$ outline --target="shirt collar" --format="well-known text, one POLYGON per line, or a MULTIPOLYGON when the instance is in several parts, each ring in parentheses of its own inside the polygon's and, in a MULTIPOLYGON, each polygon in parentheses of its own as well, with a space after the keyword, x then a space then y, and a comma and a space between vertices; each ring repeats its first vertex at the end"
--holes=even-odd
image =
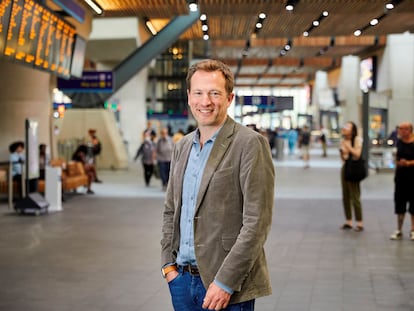
MULTIPOLYGON (((195 134, 193 138, 193 144, 199 144, 200 142, 200 132, 198 128, 197 127, 195 134)), ((219 133, 223 126, 221 126, 214 134, 211 138, 206 141, 206 143, 212 141, 210 142, 214 142, 216 139, 219 133)))

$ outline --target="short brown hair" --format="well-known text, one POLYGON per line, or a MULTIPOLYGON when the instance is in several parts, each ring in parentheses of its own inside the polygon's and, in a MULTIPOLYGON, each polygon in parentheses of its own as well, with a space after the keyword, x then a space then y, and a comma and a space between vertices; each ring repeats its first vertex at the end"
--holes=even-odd
POLYGON ((207 59, 201 61, 194 64, 189 68, 186 80, 187 84, 187 89, 191 91, 191 79, 196 71, 203 71, 207 72, 220 71, 223 75, 225 79, 225 87, 227 94, 231 94, 233 92, 234 84, 234 78, 233 74, 228 66, 224 63, 218 60, 212 59, 207 59))

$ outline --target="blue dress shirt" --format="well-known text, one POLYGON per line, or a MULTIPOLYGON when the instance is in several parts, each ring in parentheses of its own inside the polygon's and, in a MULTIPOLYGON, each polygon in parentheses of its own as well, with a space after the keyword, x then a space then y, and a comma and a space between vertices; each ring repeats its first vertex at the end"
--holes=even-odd
MULTIPOLYGON (((190 153, 184 176, 182 198, 182 205, 180 223, 180 247, 177 258, 177 265, 197 265, 194 247, 194 220, 194 216, 198 193, 205 166, 210 154, 220 128, 211 138, 207 140, 202 148, 199 139, 199 131, 197 130, 190 153)), ((233 290, 220 282, 216 280, 214 282, 221 288, 232 295, 233 290)))
POLYGON ((177 262, 178 265, 197 265, 195 256, 193 224, 196 203, 200 185, 204 170, 206 164, 217 136, 217 132, 208 140, 207 140, 202 148, 199 139, 199 131, 197 130, 190 153, 184 176, 182 198, 182 205, 180 223, 180 248, 178 253, 177 262))

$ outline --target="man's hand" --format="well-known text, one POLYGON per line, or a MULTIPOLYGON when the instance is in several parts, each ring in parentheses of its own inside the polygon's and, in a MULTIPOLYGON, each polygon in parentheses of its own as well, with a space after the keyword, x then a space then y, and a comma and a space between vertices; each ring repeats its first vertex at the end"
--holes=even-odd
POLYGON ((202 307, 206 309, 218 311, 227 307, 231 297, 231 295, 219 287, 214 283, 211 283, 208 289, 205 297, 203 303, 202 307))
POLYGON ((168 283, 177 277, 179 273, 176 271, 170 271, 172 272, 167 273, 166 278, 165 276, 167 283, 168 283))

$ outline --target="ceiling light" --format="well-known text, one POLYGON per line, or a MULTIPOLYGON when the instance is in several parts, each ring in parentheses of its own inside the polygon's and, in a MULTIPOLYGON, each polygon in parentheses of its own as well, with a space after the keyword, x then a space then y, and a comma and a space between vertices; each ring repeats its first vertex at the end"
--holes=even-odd
POLYGON ((259 16, 260 19, 265 19, 266 18, 266 14, 264 13, 260 13, 259 16))
POLYGON ((91 0, 85 0, 85 4, 86 2, 92 9, 96 14, 101 15, 103 12, 103 10, 95 1, 91 0))
POLYGON ((208 34, 204 34, 203 36, 203 40, 207 41, 209 39, 209 35, 208 34))
POLYGON ((261 24, 263 23, 258 22, 257 24, 256 22, 256 28, 260 29, 260 27, 261 29, 263 25, 261 24))
POLYGON ((295 6, 299 0, 288 0, 286 4, 285 9, 288 11, 293 11, 295 6))
POLYGON ((325 11, 321 14, 325 17, 327 17, 329 15, 328 11, 325 11))
POLYGON ((207 20, 207 18, 206 14, 202 14, 200 17, 200 20, 203 21, 207 20))
POLYGON ((145 24, 148 29, 151 33, 151 34, 155 36, 157 33, 157 31, 149 19, 146 18, 145 20, 145 24))
POLYGON ((188 6, 189 6, 190 13, 191 12, 196 12, 198 10, 198 6, 197 1, 193 1, 195 0, 191 1, 190 1, 188 6))
POLYGON ((394 7, 395 6, 391 3, 387 3, 385 7, 387 8, 385 9, 392 10, 394 7))
POLYGON ((204 24, 203 24, 201 28, 203 30, 201 31, 205 31, 204 32, 208 30, 208 25, 204 24))
POLYGON ((360 36, 362 33, 362 31, 360 30, 356 30, 354 33, 355 36, 360 36))
POLYGON ((377 25, 379 23, 378 19, 375 18, 370 21, 370 25, 373 26, 377 25))
POLYGON ((316 27, 319 26, 319 21, 315 20, 315 22, 314 20, 312 24, 316 27))

